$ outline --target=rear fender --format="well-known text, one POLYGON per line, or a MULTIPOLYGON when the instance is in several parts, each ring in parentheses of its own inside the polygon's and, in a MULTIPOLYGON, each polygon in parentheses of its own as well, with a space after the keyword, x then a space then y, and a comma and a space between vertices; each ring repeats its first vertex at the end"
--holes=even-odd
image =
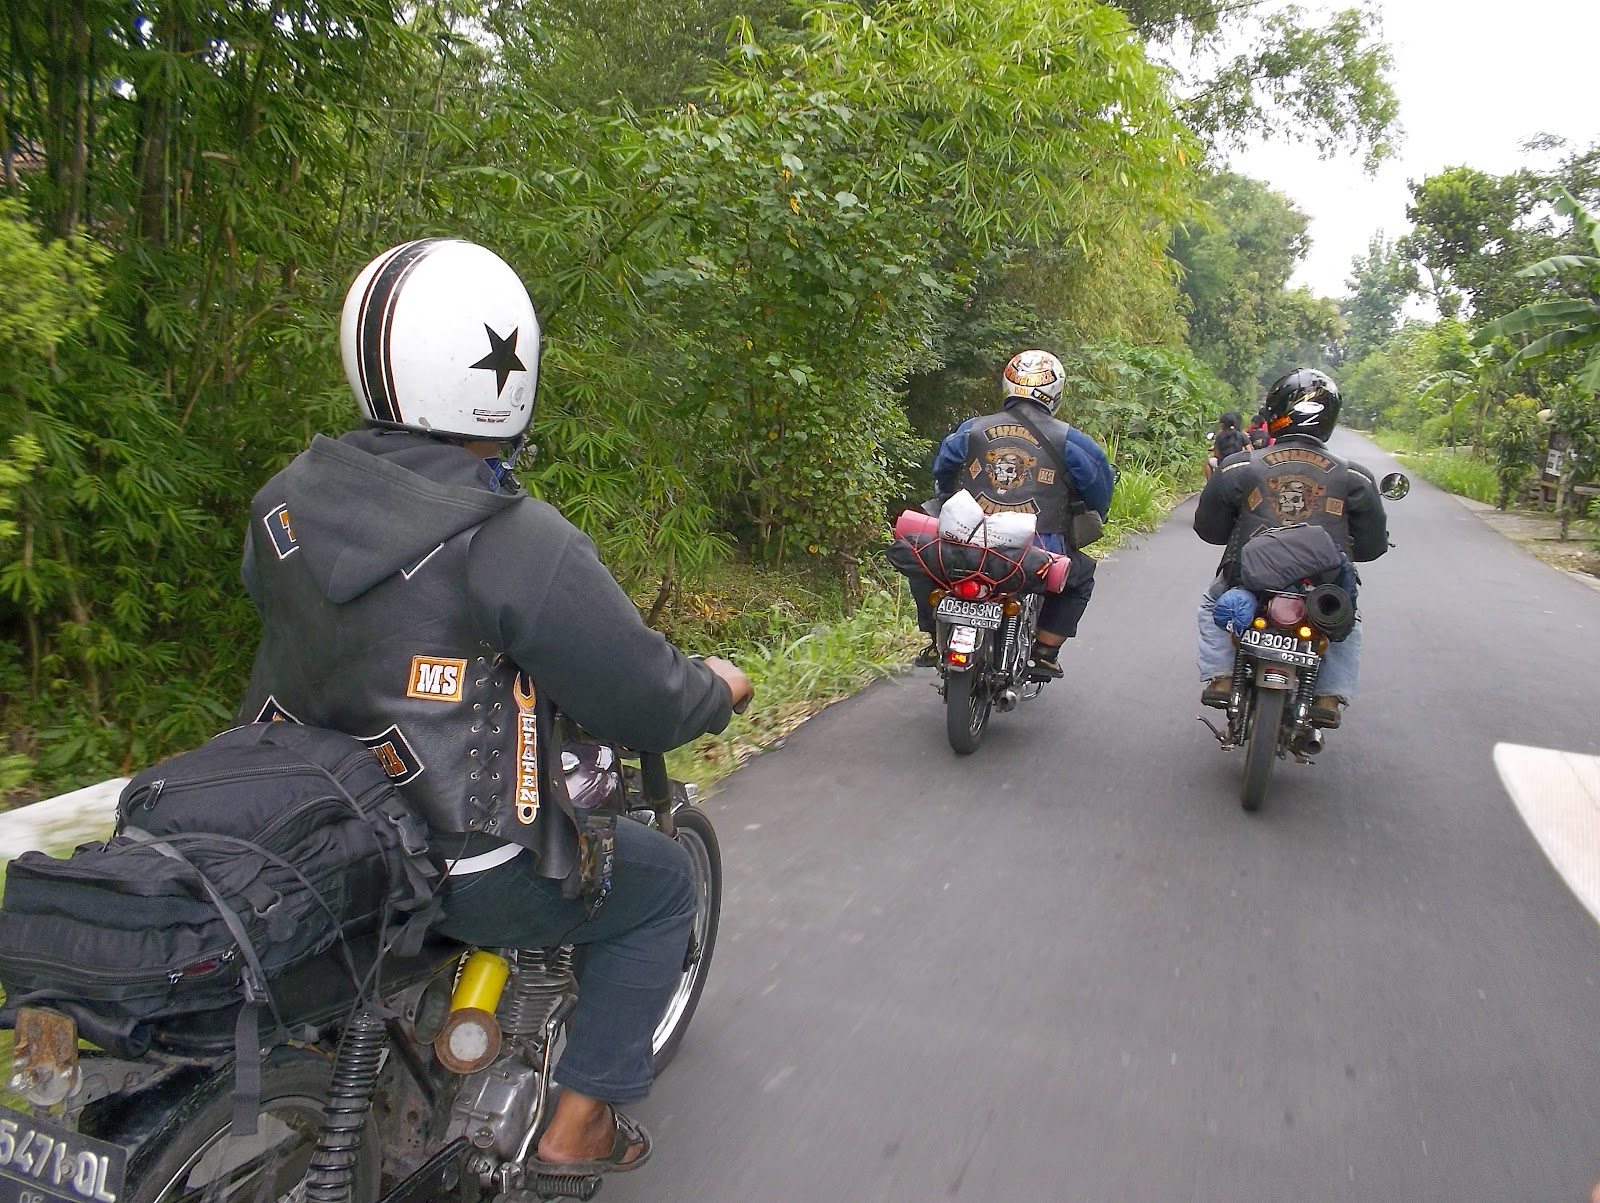
POLYGON ((1300 678, 1299 671, 1293 666, 1279 662, 1255 659, 1253 665, 1253 674, 1257 688, 1290 691, 1298 689, 1300 678))
POLYGON ((989 655, 995 633, 985 628, 968 627, 940 622, 938 626, 938 645, 940 650, 942 670, 948 673, 959 673, 968 672, 985 662, 989 655), (956 633, 969 631, 974 633, 973 646, 963 663, 952 662, 952 638, 959 645, 964 638, 956 633))

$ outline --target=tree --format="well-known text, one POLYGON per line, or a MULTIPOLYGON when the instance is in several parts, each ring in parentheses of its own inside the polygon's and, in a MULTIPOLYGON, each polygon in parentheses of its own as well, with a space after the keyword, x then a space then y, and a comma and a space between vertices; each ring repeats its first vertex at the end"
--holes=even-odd
POLYGON ((1600 392, 1600 216, 1586 209, 1564 190, 1556 190, 1555 202, 1558 212, 1572 219, 1575 234, 1587 247, 1587 253, 1556 255, 1531 264, 1517 273, 1518 278, 1543 281, 1548 286, 1565 287, 1575 294, 1564 299, 1532 302, 1482 327, 1472 339, 1476 345, 1548 331, 1515 351, 1507 362, 1508 371, 1530 367, 1569 353, 1587 352, 1585 362, 1573 378, 1573 383, 1586 393, 1600 392))
MULTIPOLYGON (((1312 142, 1325 158, 1348 146, 1358 149, 1369 172, 1392 153, 1391 135, 1398 116, 1398 102, 1386 77, 1393 64, 1388 49, 1379 39, 1378 19, 1371 11, 1353 8, 1337 12, 1321 27, 1309 25, 1304 11, 1292 4, 1262 17, 1251 32, 1252 46, 1221 61, 1210 76, 1193 84, 1183 106, 1186 119, 1214 140, 1238 144, 1262 136, 1312 142)), ((1253 7, 1219 0, 1130 0, 1124 5, 1155 33, 1171 34, 1186 26, 1198 45, 1215 45, 1224 20, 1253 7)))
POLYGON ((1190 345, 1221 379, 1232 385, 1247 404, 1254 402, 1256 378, 1264 363, 1267 347, 1274 342, 1298 343, 1306 329, 1301 320, 1309 315, 1309 307, 1289 301, 1286 286, 1295 265, 1308 248, 1307 217, 1285 198, 1258 181, 1230 173, 1218 173, 1207 178, 1201 195, 1210 213, 1177 230, 1171 252, 1183 271, 1181 286, 1186 302, 1190 345))
POLYGON ((1499 486, 1498 508, 1504 510, 1531 472, 1548 439, 1548 430, 1537 401, 1519 393, 1505 401, 1487 427, 1485 442, 1494 454, 1499 486))
POLYGON ((1419 286, 1416 266, 1407 259, 1396 244, 1385 240, 1382 230, 1371 237, 1366 255, 1353 257, 1347 286, 1351 291, 1338 307, 1345 324, 1345 333, 1341 348, 1341 363, 1353 366, 1386 340, 1394 332, 1402 307, 1419 286))

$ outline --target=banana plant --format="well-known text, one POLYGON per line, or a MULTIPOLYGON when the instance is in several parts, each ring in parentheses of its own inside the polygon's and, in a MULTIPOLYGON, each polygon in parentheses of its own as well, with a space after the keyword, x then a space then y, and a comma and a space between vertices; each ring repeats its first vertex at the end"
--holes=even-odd
POLYGON ((1473 343, 1483 347, 1496 338, 1540 334, 1516 351, 1507 364, 1508 369, 1528 367, 1564 353, 1588 349, 1586 362, 1573 378, 1574 385, 1586 392, 1600 391, 1600 300, 1600 218, 1559 187, 1553 192, 1556 211, 1573 219, 1575 233, 1593 249, 1593 254, 1566 254, 1549 257, 1522 269, 1516 274, 1525 278, 1574 281, 1589 295, 1530 303, 1484 326, 1474 336, 1473 343))

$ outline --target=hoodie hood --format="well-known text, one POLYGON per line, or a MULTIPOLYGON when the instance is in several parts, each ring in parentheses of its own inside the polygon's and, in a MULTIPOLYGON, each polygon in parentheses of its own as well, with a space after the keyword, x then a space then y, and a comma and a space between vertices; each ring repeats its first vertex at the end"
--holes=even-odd
POLYGON ((468 450, 416 434, 357 429, 335 440, 320 436, 284 470, 282 482, 296 537, 314 582, 328 600, 339 605, 350 601, 399 571, 410 568, 451 537, 479 524, 526 495, 490 492, 487 465, 468 450))

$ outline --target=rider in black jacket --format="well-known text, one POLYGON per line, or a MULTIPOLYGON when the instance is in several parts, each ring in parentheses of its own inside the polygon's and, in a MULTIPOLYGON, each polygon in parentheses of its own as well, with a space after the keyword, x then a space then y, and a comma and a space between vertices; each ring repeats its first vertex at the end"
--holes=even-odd
MULTIPOLYGON (((1302 368, 1279 379, 1269 391, 1263 410, 1275 441, 1271 447, 1247 449, 1223 460, 1204 488, 1195 512, 1194 529, 1205 542, 1226 546, 1218 577, 1202 598, 1199 615, 1198 667, 1205 686, 1203 705, 1227 706, 1234 653, 1230 636, 1212 620, 1216 598, 1238 582, 1235 576, 1238 548, 1261 528, 1303 523, 1324 527, 1350 560, 1365 563, 1388 551, 1386 516, 1376 481, 1368 470, 1331 453, 1324 443, 1336 425, 1341 397, 1334 381, 1322 372, 1302 368)), ((1323 662, 1311 716, 1318 725, 1332 728, 1340 725, 1340 707, 1352 701, 1359 675, 1360 622, 1343 641, 1329 643, 1323 662)))
POLYGON ((485 946, 537 947, 572 942, 588 946, 582 988, 556 1076, 564 1088, 536 1153, 540 1162, 588 1171, 636 1167, 650 1151, 644 1130, 610 1105, 643 1098, 650 1086, 652 1035, 680 975, 695 907, 691 866, 677 843, 638 823, 617 827, 614 888, 597 912, 575 893, 578 839, 551 732, 555 705, 598 737, 659 752, 724 725, 751 690, 747 677, 727 661, 690 659, 649 628, 598 558, 593 544, 552 507, 524 493, 508 469, 533 415, 540 328, 525 288, 510 267, 487 249, 453 239, 427 239, 394 248, 369 264, 352 285, 343 312, 340 349, 365 425, 335 440, 320 437, 256 494, 242 570, 264 628, 240 720, 302 722, 346 732, 365 742, 430 827, 430 849, 444 864, 444 935, 485 946))

